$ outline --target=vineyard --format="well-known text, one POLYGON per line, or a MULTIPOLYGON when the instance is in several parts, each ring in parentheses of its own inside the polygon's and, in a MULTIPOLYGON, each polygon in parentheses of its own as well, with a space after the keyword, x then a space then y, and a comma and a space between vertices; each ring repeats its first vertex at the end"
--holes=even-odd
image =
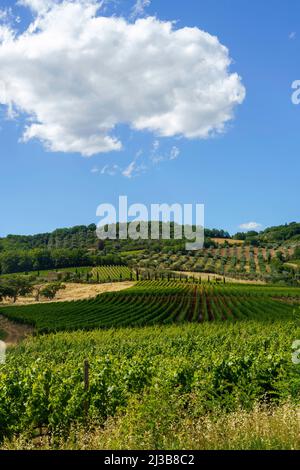
MULTIPOLYGON (((39 440, 32 441, 33 437, 44 436, 47 444, 56 448, 69 437, 69 446, 78 445, 78 435, 72 433, 73 426, 84 427, 91 421, 93 428, 106 433, 98 441, 98 448, 118 449, 135 448, 167 449, 201 448, 201 433, 204 416, 224 419, 229 412, 254 409, 260 404, 268 403, 268 411, 286 402, 299 403, 300 377, 291 361, 291 345, 295 338, 300 336, 300 330, 292 320, 279 321, 223 323, 219 322, 138 328, 100 331, 49 334, 30 339, 9 351, 6 364, 0 366, 0 442, 22 433, 21 448, 25 447, 27 438, 31 447, 35 441, 39 447, 39 440), (85 360, 89 360, 89 387, 85 388, 83 364, 85 360), (199 439, 193 442, 193 431, 199 427, 199 439)), ((85 436, 80 445, 90 445, 85 436)), ((294 445, 289 433, 287 445, 294 445)), ((281 444, 277 438, 276 449, 281 444)), ((240 425, 237 418, 235 426, 240 425)), ((170 294, 174 287, 170 286, 170 294)))
MULTIPOLYGON (((44 281, 61 280, 65 282, 79 282, 84 283, 88 282, 93 283, 101 283, 121 281, 134 280, 136 276, 131 269, 126 266, 119 265, 114 265, 110 266, 86 267, 63 268, 59 269, 36 271, 19 273, 16 275, 25 275, 34 277, 36 281, 44 281)), ((13 275, 9 274, 2 274, 0 278, 8 279, 13 275)))
POLYGON ((0 309, 2 314, 13 320, 30 324, 36 327, 38 331, 46 333, 55 331, 83 329, 122 327, 191 322, 199 323, 217 321, 232 321, 250 319, 266 320, 265 319, 291 318, 295 307, 300 298, 300 289, 239 285, 221 285, 205 283, 201 284, 183 281, 140 281, 133 287, 124 291, 105 293, 88 300, 20 306, 6 306, 0 309))
POLYGON ((134 278, 132 271, 126 266, 103 266, 101 267, 96 267, 91 270, 91 279, 98 282, 119 281, 129 280, 133 280, 134 278))
POLYGON ((244 279, 249 279, 270 280, 277 277, 282 277, 282 271, 298 271, 296 262, 292 267, 288 262, 294 251, 294 247, 285 246, 279 249, 248 246, 244 245, 240 246, 227 246, 212 247, 192 254, 181 254, 163 253, 145 252, 140 254, 128 255, 124 258, 131 264, 150 271, 156 270, 213 273, 244 279))

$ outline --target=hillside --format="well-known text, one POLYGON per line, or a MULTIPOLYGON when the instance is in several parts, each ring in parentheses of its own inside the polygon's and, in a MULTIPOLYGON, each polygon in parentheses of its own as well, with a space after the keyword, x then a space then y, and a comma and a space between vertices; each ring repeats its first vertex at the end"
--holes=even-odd
POLYGON ((9 235, 0 240, 0 274, 6 274, 80 267, 126 265, 135 270, 141 270, 141 274, 151 278, 168 271, 214 273, 239 279, 279 282, 297 283, 299 278, 300 223, 292 223, 276 227, 272 227, 260 232, 237 233, 234 237, 222 229, 205 229, 205 242, 204 249, 196 252, 186 252, 185 247, 185 240, 174 240, 174 224, 171 225, 171 240, 123 240, 119 239, 102 241, 97 239, 95 225, 58 229, 53 232, 28 236, 9 235))
MULTIPOLYGON (((137 249, 153 247, 157 244, 157 241, 133 240, 122 240, 118 239, 115 241, 108 240, 104 242, 100 242, 96 236, 96 224, 91 224, 87 226, 82 225, 66 228, 57 229, 52 232, 32 235, 9 235, 0 239, 0 251, 43 249, 102 249, 104 248, 115 251, 122 250, 137 248, 137 249)), ((260 232, 251 231, 247 232, 240 232, 232 236, 226 231, 222 229, 205 229, 205 236, 207 243, 212 239, 216 244, 221 244, 222 240, 226 241, 230 244, 240 244, 241 240, 248 244, 256 244, 260 246, 271 244, 295 243, 300 242, 300 223, 294 222, 287 224, 268 228, 260 232)), ((159 241, 166 246, 175 242, 173 238, 174 232, 174 224, 171 224, 171 240, 159 241)), ((180 245, 178 239, 175 244, 180 245)))
POLYGON ((283 225, 270 227, 260 232, 251 231, 247 233, 240 233, 236 234, 236 238, 244 240, 247 242, 257 246, 262 246, 268 244, 290 244, 300 242, 300 223, 293 222, 283 225))

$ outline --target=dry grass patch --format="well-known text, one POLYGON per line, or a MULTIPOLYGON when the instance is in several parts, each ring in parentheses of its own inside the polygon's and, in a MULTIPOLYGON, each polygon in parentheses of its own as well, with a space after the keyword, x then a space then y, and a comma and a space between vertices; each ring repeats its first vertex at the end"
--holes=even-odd
POLYGON ((226 241, 229 245, 243 245, 244 243, 244 241, 242 240, 231 239, 225 238, 212 238, 213 241, 219 245, 223 245, 226 241))
MULTIPOLYGON (((124 290, 129 288, 135 285, 135 282, 119 282, 100 284, 91 284, 69 283, 65 283, 66 288, 58 292, 54 300, 50 300, 42 298, 37 302, 32 294, 25 297, 19 297, 14 305, 23 305, 41 303, 57 302, 61 302, 87 299, 95 297, 100 294, 107 292, 116 292, 124 290)), ((13 303, 9 300, 7 301, 0 302, 0 305, 10 305, 13 303)))

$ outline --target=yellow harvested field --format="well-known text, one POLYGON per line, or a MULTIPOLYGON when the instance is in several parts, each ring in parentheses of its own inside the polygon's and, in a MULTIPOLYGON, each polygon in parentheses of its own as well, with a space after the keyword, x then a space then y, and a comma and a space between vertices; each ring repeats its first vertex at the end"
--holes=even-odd
MULTIPOLYGON (((115 292, 127 289, 133 286, 136 282, 114 282, 116 283, 94 284, 66 283, 65 282, 66 289, 59 291, 57 295, 54 300, 49 300, 42 298, 37 302, 33 296, 19 297, 15 305, 22 305, 38 303, 60 302, 76 300, 80 300, 92 298, 100 294, 107 292, 115 292)), ((2 301, 0 305, 11 304, 11 301, 2 301)))

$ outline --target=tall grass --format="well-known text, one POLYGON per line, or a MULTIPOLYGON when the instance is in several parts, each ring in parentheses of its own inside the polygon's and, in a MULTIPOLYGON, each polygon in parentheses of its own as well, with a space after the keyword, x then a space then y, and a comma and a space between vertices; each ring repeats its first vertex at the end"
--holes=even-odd
POLYGON ((35 449, 88 450, 182 450, 186 449, 193 450, 300 450, 300 408, 290 403, 286 403, 277 407, 271 407, 257 406, 251 411, 240 410, 229 414, 214 413, 195 418, 187 415, 175 416, 171 408, 166 409, 161 403, 149 408, 147 413, 144 404, 137 403, 125 414, 109 420, 104 427, 92 427, 88 430, 80 426, 73 426, 67 439, 59 438, 54 440, 47 437, 41 437, 30 439, 24 434, 11 440, 5 440, 0 449, 5 450, 35 449))

